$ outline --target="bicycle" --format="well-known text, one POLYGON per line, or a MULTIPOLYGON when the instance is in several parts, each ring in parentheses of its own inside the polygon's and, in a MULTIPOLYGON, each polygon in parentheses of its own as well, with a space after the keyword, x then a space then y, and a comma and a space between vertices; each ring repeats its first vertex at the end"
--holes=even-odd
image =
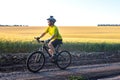
MULTIPOLYGON (((35 73, 39 71, 44 67, 46 59, 45 58, 44 49, 46 51, 49 57, 51 57, 51 56, 48 50, 49 50, 48 43, 45 42, 45 41, 37 39, 38 38, 34 38, 36 39, 38 43, 43 43, 42 47, 35 51, 31 53, 28 57, 26 62, 27 68, 29 71, 35 73)), ((63 50, 59 52, 59 49, 61 45, 62 44, 58 45, 55 49, 55 58, 54 62, 51 63, 55 63, 53 64, 57 65, 57 67, 63 70, 67 68, 71 63, 71 55, 69 51, 63 50)))

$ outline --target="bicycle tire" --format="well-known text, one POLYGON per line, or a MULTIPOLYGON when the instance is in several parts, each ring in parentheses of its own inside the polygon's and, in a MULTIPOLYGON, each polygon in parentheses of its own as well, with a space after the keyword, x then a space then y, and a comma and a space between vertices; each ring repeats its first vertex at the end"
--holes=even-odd
POLYGON ((72 58, 70 52, 69 52, 65 50, 60 52, 59 52, 57 56, 57 60, 56 63, 59 68, 63 70, 67 68, 71 63, 72 58))
POLYGON ((26 63, 27 65, 27 69, 31 72, 35 73, 42 69, 45 64, 45 57, 43 53, 44 52, 38 51, 36 51, 32 53, 28 56, 26 63))

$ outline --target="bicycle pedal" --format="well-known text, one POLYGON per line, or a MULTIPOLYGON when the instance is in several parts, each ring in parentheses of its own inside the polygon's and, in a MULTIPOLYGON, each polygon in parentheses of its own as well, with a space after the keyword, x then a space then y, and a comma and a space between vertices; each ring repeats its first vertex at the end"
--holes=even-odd
POLYGON ((57 61, 53 60, 55 61, 51 61, 51 62, 56 64, 57 61))
POLYGON ((56 61, 53 57, 51 60, 52 63, 56 63, 56 61))

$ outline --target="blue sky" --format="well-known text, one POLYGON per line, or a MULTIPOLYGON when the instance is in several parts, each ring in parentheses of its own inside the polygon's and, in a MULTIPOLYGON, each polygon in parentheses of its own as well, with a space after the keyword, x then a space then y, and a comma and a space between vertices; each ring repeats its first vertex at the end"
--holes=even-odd
POLYGON ((47 24, 47 23, 46 19, 51 15, 53 15, 56 19, 57 20, 56 25, 61 26, 95 26, 98 24, 120 24, 120 0, 0 0, 1 5, 0 6, 0 24, 6 24, 11 25, 18 24, 34 26, 46 26, 47 24))

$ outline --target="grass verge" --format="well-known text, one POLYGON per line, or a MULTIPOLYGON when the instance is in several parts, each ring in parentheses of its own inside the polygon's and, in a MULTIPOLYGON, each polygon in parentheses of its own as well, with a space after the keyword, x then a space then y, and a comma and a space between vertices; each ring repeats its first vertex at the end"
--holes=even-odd
MULTIPOLYGON (((83 42, 64 42, 63 46, 62 47, 62 48, 67 50, 70 51, 78 51, 93 52, 109 52, 113 51, 111 52, 115 51, 113 52, 118 51, 120 51, 120 43, 93 43, 85 42, 87 43, 83 42)), ((38 42, 32 41, 27 42, 19 41, 14 41, 16 42, 8 41, 2 41, 1 39, 0 44, 0 53, 27 53, 35 50, 41 46, 41 44, 36 43, 38 42)))

